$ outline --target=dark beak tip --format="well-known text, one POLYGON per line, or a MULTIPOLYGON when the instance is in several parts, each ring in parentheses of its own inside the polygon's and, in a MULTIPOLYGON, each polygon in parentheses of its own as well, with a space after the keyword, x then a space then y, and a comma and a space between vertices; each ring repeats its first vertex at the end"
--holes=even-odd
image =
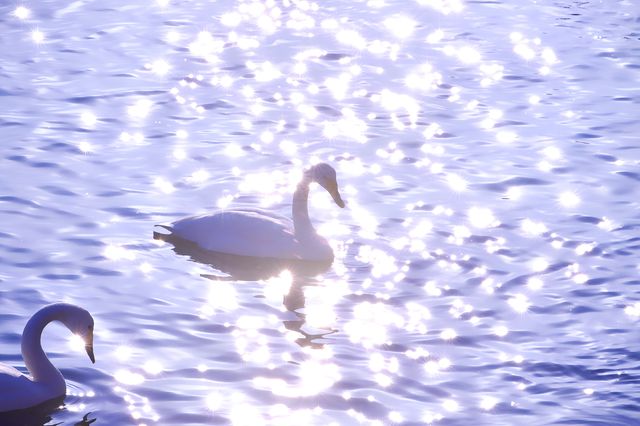
POLYGON ((92 347, 86 347, 86 351, 92 363, 95 364, 95 358, 94 354, 93 349, 92 347))

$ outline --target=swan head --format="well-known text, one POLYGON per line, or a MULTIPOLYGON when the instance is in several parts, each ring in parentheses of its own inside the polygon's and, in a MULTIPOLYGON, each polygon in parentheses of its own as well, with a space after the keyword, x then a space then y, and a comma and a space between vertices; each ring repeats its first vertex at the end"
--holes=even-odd
POLYGON ((93 350, 93 339, 94 321, 90 313, 84 309, 74 305, 62 303, 60 305, 61 314, 59 320, 75 335, 80 337, 84 342, 85 350, 91 361, 95 364, 95 358, 93 350))
POLYGON ((329 165, 325 163, 320 163, 311 167, 307 172, 312 181, 315 181, 331 194, 334 201, 339 207, 344 208, 345 204, 339 192, 336 175, 336 171, 329 165))

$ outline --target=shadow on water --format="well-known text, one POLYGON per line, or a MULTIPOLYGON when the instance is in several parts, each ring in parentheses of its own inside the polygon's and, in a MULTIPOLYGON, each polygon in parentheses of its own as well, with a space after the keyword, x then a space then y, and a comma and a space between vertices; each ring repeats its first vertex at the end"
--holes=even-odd
MULTIPOLYGON (((299 311, 305 308, 306 301, 303 287, 316 285, 316 281, 312 277, 306 276, 297 276, 292 274, 292 281, 288 293, 283 296, 283 304, 289 312, 291 312, 297 317, 294 319, 284 320, 283 324, 286 329, 296 332, 302 336, 294 340, 297 344, 304 347, 321 348, 325 345, 316 341, 336 331, 331 330, 321 333, 309 333, 304 328, 306 321, 306 315, 299 311)), ((214 275, 204 274, 202 276, 213 281, 217 281, 230 280, 230 277, 222 277, 214 275)))
MULTIPOLYGON (((0 413, 0 425, 5 426, 41 426, 47 424, 51 426, 58 426, 69 423, 62 422, 48 424, 54 419, 50 416, 64 407, 64 401, 65 397, 58 397, 45 402, 36 406, 23 409, 0 413)), ((80 421, 73 423, 76 426, 88 426, 95 422, 97 418, 90 418, 91 413, 86 413, 80 421)))
POLYGON ((298 312, 306 306, 304 287, 317 284, 314 277, 326 271, 331 267, 332 261, 317 262, 297 260, 287 260, 272 258, 261 258, 237 255, 205 250, 192 242, 171 234, 154 231, 153 235, 154 239, 164 241, 173 245, 173 249, 176 254, 187 256, 193 261, 208 265, 228 275, 224 276, 211 274, 202 274, 203 277, 215 281, 250 281, 265 280, 280 275, 285 269, 291 273, 292 281, 289 291, 283 298, 283 303, 287 310, 295 314, 297 319, 283 321, 285 327, 289 330, 297 332, 302 336, 295 341, 301 346, 314 347, 323 347, 316 340, 334 332, 330 331, 323 333, 308 333, 303 328, 305 324, 305 313, 298 312))
MULTIPOLYGON (((297 260, 288 260, 272 258, 263 258, 230 254, 206 250, 194 243, 174 235, 154 231, 153 235, 154 239, 170 243, 174 246, 173 250, 178 254, 188 256, 194 261, 211 266, 220 271, 229 275, 229 280, 249 281, 262 280, 277 276, 284 270, 289 270, 294 277, 312 277, 328 270, 333 261, 320 262, 297 260)), ((219 277, 220 280, 226 277, 219 277)))

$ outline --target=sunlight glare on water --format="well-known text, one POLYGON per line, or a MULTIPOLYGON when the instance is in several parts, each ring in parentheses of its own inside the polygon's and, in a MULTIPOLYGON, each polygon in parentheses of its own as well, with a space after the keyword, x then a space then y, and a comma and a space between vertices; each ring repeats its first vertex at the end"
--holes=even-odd
POLYGON ((0 351, 12 365, 22 366, 15 344, 25 321, 39 306, 61 299, 79 302, 95 316, 97 364, 85 365, 82 338, 46 339, 45 348, 67 379, 69 392, 64 409, 52 413, 52 423, 199 425, 208 424, 255 425, 378 425, 635 424, 637 402, 634 331, 640 319, 637 285, 638 171, 637 72, 635 2, 573 2, 519 4, 454 0, 252 1, 119 3, 15 3, 0 7, 4 62, 0 92, 7 112, 0 118, 5 176, 0 195, 0 312, 4 312, 0 351), (221 209, 265 209, 275 223, 291 216, 291 200, 306 167, 324 161, 335 168, 344 209, 319 184, 311 184, 307 206, 312 224, 333 248, 334 262, 321 272, 305 273, 301 265, 244 265, 232 271, 151 237, 156 225, 221 209))

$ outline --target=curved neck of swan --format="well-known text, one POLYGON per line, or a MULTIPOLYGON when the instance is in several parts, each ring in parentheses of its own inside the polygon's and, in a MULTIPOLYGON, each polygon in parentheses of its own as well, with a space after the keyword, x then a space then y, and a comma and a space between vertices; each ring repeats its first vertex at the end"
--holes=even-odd
POLYGON ((44 328, 48 323, 61 319, 62 313, 59 307, 50 306, 42 309, 34 314, 27 323, 23 332, 21 344, 22 355, 26 366, 30 373, 34 382, 41 382, 61 386, 63 390, 66 388, 65 381, 61 374, 51 363, 44 352, 41 345, 41 336, 44 328))
POLYGON ((312 180, 310 176, 305 173, 304 177, 298 185, 293 197, 292 208, 292 216, 294 225, 295 235, 297 237, 311 236, 315 235, 315 230, 309 218, 308 211, 308 202, 309 186, 312 180))

